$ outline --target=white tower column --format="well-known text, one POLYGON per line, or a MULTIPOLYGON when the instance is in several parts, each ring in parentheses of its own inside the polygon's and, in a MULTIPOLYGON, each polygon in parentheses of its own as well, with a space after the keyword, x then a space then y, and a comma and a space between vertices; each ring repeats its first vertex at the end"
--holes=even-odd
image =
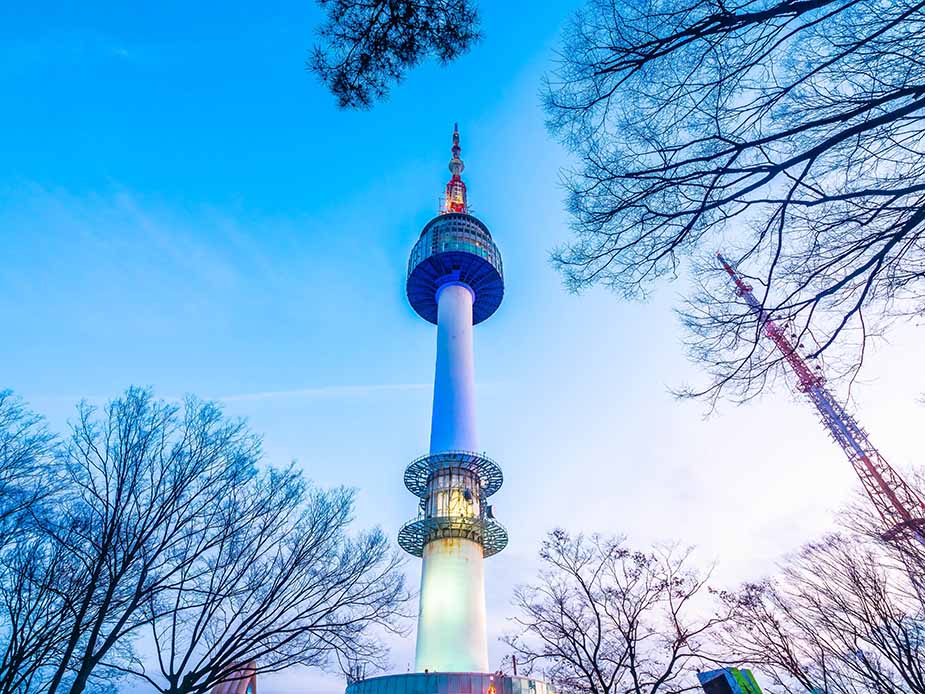
POLYGON ((430 454, 454 450, 477 451, 478 447, 475 419, 474 353, 473 346, 473 293, 469 287, 461 283, 443 285, 437 292, 438 309, 437 348, 430 446, 430 454))
MULTIPOLYGON (((483 561, 483 547, 479 542, 459 537, 431 539, 424 547, 416 653, 416 671, 488 672, 483 561)), ((457 283, 443 286, 437 292, 438 318, 437 351, 430 450, 431 454, 453 451, 477 451, 473 341, 473 292, 467 285, 457 283)))

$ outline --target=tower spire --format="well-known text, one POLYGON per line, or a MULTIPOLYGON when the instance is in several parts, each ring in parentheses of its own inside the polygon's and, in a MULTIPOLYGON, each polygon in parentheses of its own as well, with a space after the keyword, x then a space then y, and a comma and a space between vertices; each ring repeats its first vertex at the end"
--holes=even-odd
POLYGON ((454 123, 452 158, 449 163, 449 169, 452 175, 446 186, 443 213, 468 213, 466 187, 461 178, 461 174, 464 169, 464 164, 460 157, 461 149, 459 141, 458 123, 454 123))

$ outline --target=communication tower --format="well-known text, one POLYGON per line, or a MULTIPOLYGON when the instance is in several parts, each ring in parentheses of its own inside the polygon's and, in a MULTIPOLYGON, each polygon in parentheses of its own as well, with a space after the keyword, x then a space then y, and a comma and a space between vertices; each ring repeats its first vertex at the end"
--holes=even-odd
POLYGON ((469 212, 458 128, 454 128, 449 168, 452 176, 446 186, 441 212, 424 226, 410 256, 406 286, 408 300, 418 316, 437 326, 437 349, 429 452, 408 464, 403 477, 406 488, 418 498, 418 516, 401 527, 397 541, 406 552, 423 560, 414 672, 349 681, 346 694, 548 694, 544 681, 490 672, 488 662, 484 578, 484 559, 502 551, 509 541, 506 529, 495 519, 488 500, 503 484, 501 467, 481 451, 476 429, 473 327, 491 317, 500 306, 505 290, 501 255, 487 226, 469 212))
POLYGON ((721 254, 717 253, 718 260, 736 286, 736 293, 744 299, 749 308, 758 318, 767 336, 776 346, 799 380, 797 387, 814 405, 824 426, 846 455, 884 524, 882 537, 899 548, 920 598, 925 597, 925 587, 921 564, 911 558, 925 556, 925 504, 918 494, 883 457, 870 441, 867 433, 839 402, 825 386, 825 376, 810 367, 798 351, 798 346, 791 342, 783 328, 773 321, 754 295, 752 288, 721 254))

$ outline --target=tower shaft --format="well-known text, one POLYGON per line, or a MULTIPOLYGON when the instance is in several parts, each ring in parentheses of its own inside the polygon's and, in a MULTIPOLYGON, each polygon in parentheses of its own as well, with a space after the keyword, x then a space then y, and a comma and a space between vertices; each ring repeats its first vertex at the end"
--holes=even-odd
POLYGON ((478 450, 475 416, 475 398, 473 332, 473 293, 469 287, 461 283, 450 283, 440 287, 437 292, 438 310, 436 363, 433 400, 430 447, 431 453, 461 450, 468 451, 478 450))
MULTIPOLYGON (((483 550, 479 542, 463 537, 434 538, 424 546, 415 666, 417 671, 434 671, 485 672, 488 668, 483 561, 483 550)), ((438 288, 437 352, 433 400, 430 454, 477 450, 473 342, 473 291, 463 283, 450 283, 438 288)), ((435 489, 434 510, 440 513, 475 517, 479 516, 478 500, 473 496, 471 503, 464 496, 465 490, 452 486, 452 480, 441 480, 446 482, 435 489)), ((470 478, 469 483, 475 486, 476 480, 470 478)), ((468 476, 460 470, 459 477, 468 476)))

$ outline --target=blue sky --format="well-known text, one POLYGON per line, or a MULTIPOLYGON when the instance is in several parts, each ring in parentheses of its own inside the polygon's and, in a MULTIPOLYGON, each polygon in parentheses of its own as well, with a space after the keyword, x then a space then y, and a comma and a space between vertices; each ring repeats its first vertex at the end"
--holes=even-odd
MULTIPOLYGON (((0 6, 0 250, 0 386, 11 387, 62 428, 80 397, 102 402, 132 384, 149 385, 166 398, 190 393, 223 400, 229 413, 247 417, 264 438, 269 462, 296 460, 320 485, 345 484, 359 488, 357 525, 379 524, 392 534, 415 510, 415 500, 401 485, 403 467, 427 448, 435 337, 433 327, 416 317, 402 294, 407 255, 423 224, 434 214, 447 171, 452 123, 459 121, 471 203, 495 235, 504 257, 508 293, 498 314, 475 330, 480 434, 485 450, 503 465, 506 481, 493 506, 513 538, 508 550, 486 562, 491 660, 498 664, 513 585, 531 578, 539 539, 550 526, 626 534, 634 544, 671 539, 698 546, 702 560, 718 559, 717 585, 760 575, 784 552, 830 525, 832 509, 848 497, 854 482, 848 467, 805 406, 785 386, 747 407, 726 406, 706 421, 702 404, 675 402, 666 388, 704 379, 697 366, 687 361, 673 310, 685 285, 665 285, 647 303, 626 303, 603 291, 568 296, 547 260, 550 249, 569 237, 557 172, 568 158, 545 134, 538 92, 563 22, 578 3, 484 3, 484 43, 448 69, 428 63, 395 90, 390 100, 367 113, 343 113, 303 69, 318 14, 311 1, 293 3, 10 3, 0 6)), ((918 461, 925 376, 914 351, 918 335, 910 328, 897 331, 868 357, 867 381, 855 390, 859 415, 890 460, 903 465, 918 461)), ((338 692, 340 679, 294 671, 264 681, 262 691, 338 692)), ((393 666, 402 672, 412 658, 413 637, 394 642, 393 666)), ((417 584, 419 566, 408 562, 410 581, 417 584)))

